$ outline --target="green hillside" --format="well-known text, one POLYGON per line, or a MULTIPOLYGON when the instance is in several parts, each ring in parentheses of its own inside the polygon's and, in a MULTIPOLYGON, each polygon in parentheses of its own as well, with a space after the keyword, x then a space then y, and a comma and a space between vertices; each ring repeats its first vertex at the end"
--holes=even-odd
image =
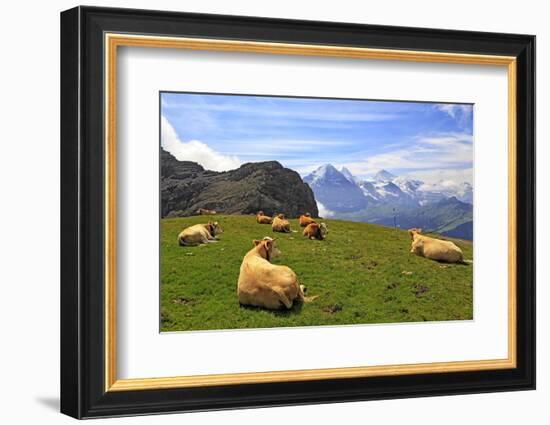
MULTIPOLYGON (((299 232, 290 234, 272 233, 271 226, 256 224, 254 216, 206 216, 163 219, 161 225, 161 331, 207 330, 218 329, 409 322, 473 319, 472 265, 443 264, 410 254, 410 240, 408 232, 370 224, 336 220, 323 220, 330 230, 326 241, 312 241, 303 237, 297 220, 291 220, 291 227, 299 232), (307 296, 319 296, 314 301, 295 306, 290 311, 273 311, 239 306, 235 289, 243 256, 253 247, 252 239, 260 239, 266 236, 276 237, 282 254, 273 263, 287 265, 295 271, 301 284, 307 286, 307 296), (224 230, 219 242, 197 247, 180 247, 177 242, 177 234, 188 225, 207 222, 210 218, 217 220, 224 230)), ((472 259, 472 243, 455 239, 468 259, 472 259)))

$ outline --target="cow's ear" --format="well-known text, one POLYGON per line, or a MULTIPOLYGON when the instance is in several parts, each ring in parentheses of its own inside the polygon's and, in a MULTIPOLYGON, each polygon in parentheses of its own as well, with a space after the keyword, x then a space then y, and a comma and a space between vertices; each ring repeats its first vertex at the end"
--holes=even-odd
POLYGON ((256 246, 260 244, 262 242, 259 240, 253 240, 254 245, 256 246))
POLYGON ((273 241, 271 240, 264 240, 266 249, 269 250, 271 248, 273 241))

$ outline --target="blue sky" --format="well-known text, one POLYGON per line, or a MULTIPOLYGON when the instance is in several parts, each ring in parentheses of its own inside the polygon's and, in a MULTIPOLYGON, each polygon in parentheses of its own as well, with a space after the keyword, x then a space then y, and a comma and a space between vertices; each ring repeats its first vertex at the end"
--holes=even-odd
POLYGON ((181 160, 194 160, 207 168, 219 171, 234 168, 245 162, 276 160, 304 175, 326 162, 338 167, 345 166, 358 176, 366 177, 381 169, 385 169, 397 175, 408 175, 420 178, 458 179, 471 182, 473 159, 473 105, 410 102, 316 99, 230 95, 216 95, 173 93, 161 93, 161 140, 163 147, 181 160))

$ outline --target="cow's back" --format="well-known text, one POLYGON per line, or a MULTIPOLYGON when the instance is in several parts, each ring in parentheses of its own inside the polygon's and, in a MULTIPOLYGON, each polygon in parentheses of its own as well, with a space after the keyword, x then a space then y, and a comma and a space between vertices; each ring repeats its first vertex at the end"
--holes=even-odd
POLYGON ((272 225, 272 229, 273 231, 286 232, 290 232, 290 223, 285 219, 281 219, 277 217, 276 216, 273 220, 272 225))
POLYGON ((285 295, 290 301, 300 297, 300 289, 298 284, 296 275, 289 267, 280 265, 273 265, 266 260, 256 255, 249 255, 247 254, 243 260, 240 270, 237 289, 239 302, 246 305, 250 305, 272 309, 277 309, 284 305, 281 301, 281 293, 285 295))
POLYGON ((186 228, 179 234, 178 239, 180 242, 193 243, 199 243, 205 239, 203 238, 207 238, 207 232, 203 224, 197 224, 186 228))
POLYGON ((448 241, 439 240, 431 238, 426 238, 424 242, 424 256, 428 258, 440 261, 453 262, 463 262, 463 254, 460 248, 452 242, 448 241))
POLYGON ((261 216, 257 216, 257 222, 260 224, 271 224, 272 222, 272 218, 267 216, 265 216, 259 215, 261 216))
POLYGON ((310 217, 302 215, 299 219, 299 223, 301 227, 307 227, 309 224, 314 223, 315 223, 315 220, 314 220, 310 217))

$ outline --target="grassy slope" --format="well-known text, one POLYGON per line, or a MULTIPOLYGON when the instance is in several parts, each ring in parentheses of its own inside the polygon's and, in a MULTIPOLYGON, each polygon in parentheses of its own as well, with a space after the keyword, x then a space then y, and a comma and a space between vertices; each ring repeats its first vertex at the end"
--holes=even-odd
MULTIPOLYGON (((362 223, 333 220, 325 220, 330 231, 326 241, 311 241, 302 236, 297 220, 291 220, 291 227, 299 233, 274 234, 269 225, 257 225, 253 216, 214 216, 224 230, 219 242, 200 247, 180 247, 177 243, 177 235, 183 228, 193 224, 207 222, 209 217, 162 219, 161 272, 161 331, 169 331, 322 325, 329 325, 472 319, 472 265, 446 265, 410 254, 410 239, 406 231, 362 223), (273 262, 290 266, 297 274, 300 282, 308 288, 307 296, 319 295, 315 301, 296 306, 292 310, 275 312, 254 308, 240 307, 235 294, 240 265, 246 252, 252 248, 252 240, 275 235, 278 239, 278 245, 283 254, 273 262)), ((461 247, 467 259, 472 259, 472 243, 458 240, 457 244, 461 247)))

